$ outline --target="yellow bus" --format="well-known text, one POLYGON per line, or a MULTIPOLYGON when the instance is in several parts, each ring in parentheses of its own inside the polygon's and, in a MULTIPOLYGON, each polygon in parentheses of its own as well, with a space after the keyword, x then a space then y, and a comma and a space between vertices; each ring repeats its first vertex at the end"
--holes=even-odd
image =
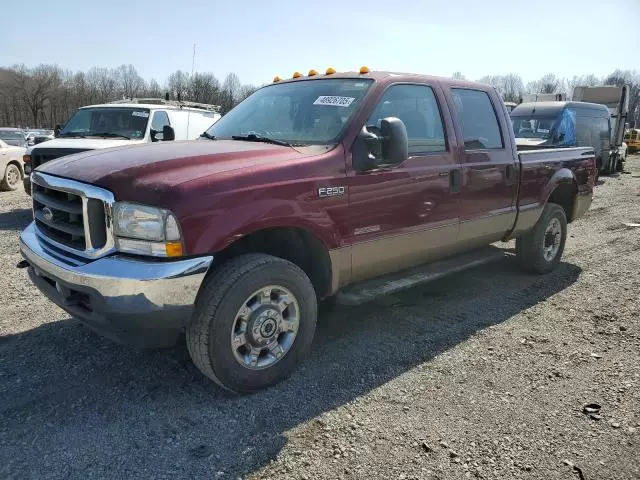
POLYGON ((633 153, 640 150, 640 129, 630 129, 625 132, 624 137, 624 141, 627 145, 628 152, 633 153))

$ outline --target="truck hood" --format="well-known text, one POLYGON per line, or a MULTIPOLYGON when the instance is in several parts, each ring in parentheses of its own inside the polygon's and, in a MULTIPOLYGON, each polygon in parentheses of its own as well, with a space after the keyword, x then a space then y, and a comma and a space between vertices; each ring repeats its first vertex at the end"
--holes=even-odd
POLYGON ((62 149, 66 148, 73 149, 84 149, 88 150, 99 149, 128 145, 134 145, 145 142, 144 139, 137 140, 115 139, 89 138, 57 138, 28 147, 27 154, 30 154, 33 149, 38 148, 58 148, 62 149))
MULTIPOLYGON (((233 170, 257 168, 262 165, 295 159, 321 153, 315 146, 301 149, 255 142, 227 140, 197 140, 193 141, 162 142, 125 147, 88 151, 70 155, 46 163, 38 167, 37 171, 93 184, 111 190, 117 198, 132 201, 149 201, 150 196, 156 199, 168 192, 177 185, 206 177, 218 177, 233 170)), ((326 147, 322 147, 322 151, 326 151, 326 147)))

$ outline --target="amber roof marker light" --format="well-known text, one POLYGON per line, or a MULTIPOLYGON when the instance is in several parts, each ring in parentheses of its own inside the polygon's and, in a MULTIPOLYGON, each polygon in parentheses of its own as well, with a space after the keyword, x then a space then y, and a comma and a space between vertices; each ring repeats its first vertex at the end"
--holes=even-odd
POLYGON ((303 75, 299 72, 297 71, 293 73, 292 78, 298 78, 302 76, 303 75))
POLYGON ((282 79, 277 75, 273 78, 273 82, 276 83, 280 81, 282 79))
POLYGON ((370 73, 370 71, 369 67, 365 66, 361 66, 359 72, 361 74, 366 74, 370 73))
POLYGON ((330 67, 328 69, 327 67, 325 74, 328 75, 335 74, 336 72, 336 70, 334 68, 330 67))

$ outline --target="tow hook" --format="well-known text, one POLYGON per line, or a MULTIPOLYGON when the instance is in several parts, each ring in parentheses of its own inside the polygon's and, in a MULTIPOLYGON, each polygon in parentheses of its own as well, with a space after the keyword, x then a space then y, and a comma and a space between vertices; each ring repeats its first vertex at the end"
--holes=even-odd
POLYGON ((30 265, 27 260, 23 260, 25 259, 22 260, 16 264, 16 268, 21 269, 28 268, 30 265))

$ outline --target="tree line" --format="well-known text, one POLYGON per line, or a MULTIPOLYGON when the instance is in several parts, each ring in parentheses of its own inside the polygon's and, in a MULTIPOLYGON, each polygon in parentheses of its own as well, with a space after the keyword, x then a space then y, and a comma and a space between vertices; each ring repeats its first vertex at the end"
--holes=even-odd
POLYGON ((170 98, 217 105, 223 114, 256 90, 255 86, 242 84, 236 73, 229 73, 221 83, 213 73, 205 72, 192 74, 179 70, 169 75, 162 86, 154 79, 145 82, 133 65, 125 65, 115 68, 94 67, 86 71, 71 72, 54 65, 43 64, 30 68, 22 64, 6 68, 0 67, 0 126, 41 127, 52 127, 56 124, 65 123, 78 107, 129 98, 164 98, 167 93, 170 98))
MULTIPOLYGON (((532 94, 539 93, 547 94, 554 93, 563 93, 569 101, 576 86, 599 86, 608 85, 617 86, 630 85, 629 123, 634 126, 640 125, 640 74, 635 71, 617 69, 605 77, 599 77, 593 74, 580 76, 574 76, 570 78, 561 78, 552 73, 547 73, 540 78, 529 82, 525 84, 519 75, 513 73, 484 76, 476 81, 492 85, 502 96, 505 102, 519 102, 523 95, 528 93, 532 94)), ((455 72, 451 78, 465 79, 464 75, 460 72, 455 72)))
MULTIPOLYGON (((55 65, 42 64, 34 67, 19 65, 4 68, 0 67, 0 126, 47 127, 66 122, 77 108, 87 105, 102 103, 127 98, 164 97, 167 93, 171 98, 218 105, 223 114, 256 90, 255 86, 242 84, 236 73, 229 73, 221 83, 213 73, 207 72, 191 74, 180 70, 171 73, 161 86, 155 79, 147 81, 141 77, 133 65, 122 65, 116 68, 93 67, 87 71, 70 72, 55 65)), ((524 93, 564 93, 570 99, 575 86, 620 85, 627 84, 631 86, 629 123, 637 124, 640 116, 640 75, 635 71, 619 69, 604 77, 590 75, 561 78, 551 72, 525 84, 520 76, 514 73, 483 76, 477 81, 494 86, 506 101, 518 102, 524 93)), ((461 72, 455 72, 451 77, 465 79, 461 72)))

